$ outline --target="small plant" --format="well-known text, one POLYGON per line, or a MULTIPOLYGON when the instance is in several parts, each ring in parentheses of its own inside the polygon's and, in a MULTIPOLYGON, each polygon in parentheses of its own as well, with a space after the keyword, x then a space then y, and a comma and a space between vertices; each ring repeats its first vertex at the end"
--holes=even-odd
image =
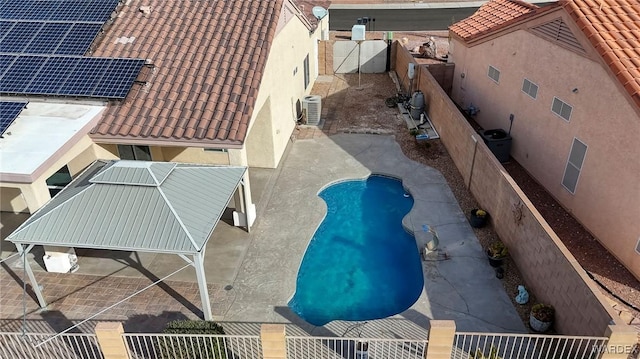
POLYGON ((411 128, 409 131, 409 133, 413 136, 417 136, 419 134, 419 130, 416 128, 411 128))
POLYGON ((536 303, 538 304, 533 305, 531 311, 531 315, 538 320, 542 322, 551 322, 554 320, 555 310, 553 306, 546 304, 540 303, 536 303))
POLYGON ((486 357, 480 349, 476 349, 475 353, 470 355, 469 359, 502 359, 502 357, 498 356, 498 351, 496 347, 492 345, 488 355, 486 357))
POLYGON ((508 249, 503 243, 499 241, 495 241, 489 246, 487 251, 489 256, 496 259, 502 258, 506 257, 508 253, 508 249))
POLYGON ((487 212, 481 209, 477 209, 475 212, 475 215, 481 218, 482 218, 486 217, 487 213, 487 212))
POLYGON ((157 353, 159 358, 166 359, 179 357, 183 358, 226 359, 225 343, 219 338, 213 338, 203 337, 200 335, 225 334, 223 328, 215 322, 198 320, 175 320, 167 324, 163 332, 169 334, 189 334, 190 336, 182 340, 174 340, 160 341, 155 343, 157 353))

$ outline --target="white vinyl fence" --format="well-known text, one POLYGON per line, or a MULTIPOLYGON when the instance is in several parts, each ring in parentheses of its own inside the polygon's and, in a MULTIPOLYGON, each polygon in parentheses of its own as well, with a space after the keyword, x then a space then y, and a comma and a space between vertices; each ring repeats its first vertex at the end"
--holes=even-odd
POLYGON ((287 359, 294 359, 400 359, 424 359, 428 340, 377 339, 365 338, 310 337, 296 337, 286 336, 287 359))
POLYGON ((259 336, 208 335, 176 334, 133 334, 127 333, 123 335, 131 359, 188 359, 192 358, 209 359, 229 359, 262 358, 262 350, 259 336))
POLYGON ((33 334, 11 333, 0 333, 0 358, 5 359, 104 359, 103 355, 99 347, 95 334, 62 334, 50 339, 55 334, 33 334))
POLYGON ((569 336, 514 334, 461 333, 456 333, 452 352, 451 359, 530 359, 596 359, 600 357, 608 341, 607 337, 591 337, 569 336))

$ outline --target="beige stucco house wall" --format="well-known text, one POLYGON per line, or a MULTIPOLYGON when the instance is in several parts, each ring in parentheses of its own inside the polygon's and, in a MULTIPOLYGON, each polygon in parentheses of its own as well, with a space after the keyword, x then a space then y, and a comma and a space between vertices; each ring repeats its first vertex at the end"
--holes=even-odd
POLYGON ((450 45, 450 61, 456 64, 452 96, 455 102, 465 110, 472 106, 479 110, 474 119, 485 129, 501 128, 508 131, 510 114, 515 115, 510 134, 513 138, 511 155, 614 255, 636 276, 640 279, 640 254, 636 250, 640 236, 640 183, 637 179, 640 172, 640 111, 581 32, 564 12, 556 11, 517 26, 503 29, 470 45, 453 36, 450 45), (581 54, 532 33, 529 28, 561 17, 585 51, 581 54), (574 138, 587 146, 574 194, 562 183, 574 138), (552 112, 554 96, 571 106, 572 110, 568 121, 552 112), (525 78, 539 87, 535 99, 522 90, 525 78), (498 83, 488 76, 489 65, 500 71, 498 83))
POLYGON ((276 168, 292 135, 297 120, 296 105, 304 96, 309 94, 318 74, 318 43, 321 39, 321 29, 328 28, 328 16, 322 19, 314 31, 310 31, 300 19, 295 15, 296 11, 289 2, 285 2, 282 11, 262 80, 255 108, 260 109, 254 112, 245 144, 247 149, 249 165, 253 167, 276 168), (308 82, 305 88, 305 60, 308 56, 308 82))

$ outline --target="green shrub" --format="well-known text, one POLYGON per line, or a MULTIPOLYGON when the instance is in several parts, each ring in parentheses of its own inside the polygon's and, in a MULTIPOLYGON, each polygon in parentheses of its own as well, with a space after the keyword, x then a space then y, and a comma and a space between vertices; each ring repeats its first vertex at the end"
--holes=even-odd
POLYGON ((167 334, 190 334, 194 337, 188 337, 172 338, 172 340, 167 340, 160 338, 156 345, 156 351, 161 359, 186 358, 213 359, 226 359, 225 345, 222 340, 215 338, 203 338, 198 335, 208 335, 225 334, 223 328, 216 323, 211 321, 191 320, 175 320, 167 324, 163 332, 167 334))
POLYGON ((502 357, 498 356, 497 348, 496 347, 492 345, 490 349, 489 353, 486 357, 480 349, 476 349, 476 350, 475 354, 470 354, 470 359, 502 359, 502 357))

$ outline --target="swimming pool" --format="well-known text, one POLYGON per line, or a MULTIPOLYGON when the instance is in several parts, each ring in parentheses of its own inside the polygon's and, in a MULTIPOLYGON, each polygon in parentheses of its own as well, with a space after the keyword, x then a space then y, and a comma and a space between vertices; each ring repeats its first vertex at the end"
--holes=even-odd
POLYGON ((321 191, 319 195, 327 204, 327 214, 311 240, 299 268, 295 294, 288 304, 291 309, 309 323, 319 326, 334 320, 362 321, 383 318, 397 314, 407 309, 418 299, 424 284, 420 257, 414 238, 402 228, 402 219, 413 207, 413 198, 406 196, 400 180, 374 174, 366 180, 347 181, 334 184, 321 191))

